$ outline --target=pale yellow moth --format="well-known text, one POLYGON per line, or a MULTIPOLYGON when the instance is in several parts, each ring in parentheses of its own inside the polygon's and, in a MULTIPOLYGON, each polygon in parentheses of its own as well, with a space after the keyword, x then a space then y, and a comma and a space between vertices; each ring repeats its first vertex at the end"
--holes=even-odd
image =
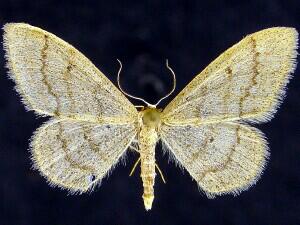
POLYGON ((296 66, 298 35, 294 28, 278 27, 263 30, 248 36, 222 54, 190 82, 164 110, 156 109, 158 103, 154 105, 126 93, 117 89, 88 59, 73 47, 54 35, 36 27, 21 23, 12 23, 4 25, 4 45, 10 77, 16 82, 16 88, 28 110, 33 110, 39 115, 53 117, 36 131, 31 143, 32 158, 35 166, 50 183, 74 192, 82 193, 93 189, 114 166, 131 146, 140 153, 141 173, 144 188, 143 199, 146 210, 151 209, 154 197, 155 165, 155 145, 160 140, 177 163, 188 171, 203 192, 210 197, 227 193, 237 194, 254 184, 261 174, 269 154, 266 140, 261 132, 247 124, 270 121, 276 111, 285 93, 286 85, 296 66), (143 101, 148 105, 139 111, 121 92, 129 96, 143 101))

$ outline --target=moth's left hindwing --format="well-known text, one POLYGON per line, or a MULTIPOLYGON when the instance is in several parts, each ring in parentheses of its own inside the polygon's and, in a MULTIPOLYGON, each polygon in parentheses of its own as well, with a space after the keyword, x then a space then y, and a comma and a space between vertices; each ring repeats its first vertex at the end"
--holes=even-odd
POLYGON ((82 121, 54 120, 47 123, 38 129, 31 143, 32 151, 32 158, 36 166, 51 184, 67 189, 72 192, 82 193, 92 188, 101 181, 102 178, 112 169, 129 145, 137 133, 133 124, 125 124, 121 125, 115 124, 99 124, 82 121))
POLYGON ((10 75, 16 83, 16 88, 21 96, 24 103, 29 110, 33 110, 40 115, 56 117, 35 132, 31 145, 33 161, 35 165, 51 184, 60 186, 74 192, 85 192, 101 180, 119 159, 136 135, 135 119, 137 118, 137 110, 128 100, 88 59, 72 46, 52 34, 41 29, 27 24, 18 23, 14 24, 5 24, 4 29, 4 46, 10 75))

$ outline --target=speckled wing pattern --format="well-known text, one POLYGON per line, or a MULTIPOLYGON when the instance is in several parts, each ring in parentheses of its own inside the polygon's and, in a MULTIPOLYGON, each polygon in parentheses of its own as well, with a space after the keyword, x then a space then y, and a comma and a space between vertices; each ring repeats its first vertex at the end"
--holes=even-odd
POLYGON ((92 189, 113 167, 124 153, 124 151, 131 142, 135 132, 135 127, 131 124, 99 124, 85 121, 59 120, 54 120, 45 124, 38 130, 33 138, 31 145, 32 149, 32 157, 37 167, 50 182, 50 184, 58 185, 71 191, 81 193, 92 189))
POLYGON ((119 90, 82 54, 72 46, 50 33, 36 27, 21 23, 12 23, 4 25, 4 46, 6 53, 7 64, 10 76, 16 82, 16 88, 28 110, 33 110, 38 114, 44 116, 51 116, 55 118, 40 128, 33 137, 32 146, 32 153, 35 166, 42 172, 51 183, 75 192, 82 192, 86 191, 101 179, 118 160, 124 152, 136 134, 133 123, 137 116, 137 110, 119 90), (90 177, 95 177, 91 182, 90 177))
POLYGON ((236 194, 245 189, 257 180, 257 175, 260 174, 265 164, 265 161, 268 156, 267 146, 262 134, 258 130, 248 126, 230 122, 219 123, 200 125, 184 125, 180 126, 166 125, 162 126, 162 138, 166 147, 174 154, 174 159, 179 161, 180 164, 188 170, 190 174, 197 182, 202 190, 210 197, 214 197, 214 195, 222 194, 232 192, 236 194))
POLYGON ((163 124, 161 128, 161 137, 163 142, 182 166, 186 168, 189 173, 198 183, 201 189, 209 196, 219 195, 225 193, 238 193, 242 190, 246 189, 258 179, 264 166, 268 153, 266 142, 262 133, 246 124, 247 122, 256 123, 269 121, 276 111, 285 93, 285 89, 291 75, 295 69, 298 43, 298 33, 294 28, 276 27, 263 30, 247 36, 238 43, 223 53, 189 83, 180 93, 165 109, 162 116, 163 124))

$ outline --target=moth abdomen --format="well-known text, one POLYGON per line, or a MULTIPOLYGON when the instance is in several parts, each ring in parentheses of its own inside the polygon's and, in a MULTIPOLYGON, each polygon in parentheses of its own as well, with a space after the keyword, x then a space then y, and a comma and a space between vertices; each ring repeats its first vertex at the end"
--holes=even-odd
POLYGON ((144 203, 146 210, 150 210, 152 207, 152 203, 154 199, 154 186, 156 173, 155 172, 155 147, 158 140, 158 136, 156 132, 155 128, 151 128, 144 125, 141 129, 139 137, 139 143, 141 163, 141 176, 143 184, 144 192, 142 198, 143 196, 144 203))

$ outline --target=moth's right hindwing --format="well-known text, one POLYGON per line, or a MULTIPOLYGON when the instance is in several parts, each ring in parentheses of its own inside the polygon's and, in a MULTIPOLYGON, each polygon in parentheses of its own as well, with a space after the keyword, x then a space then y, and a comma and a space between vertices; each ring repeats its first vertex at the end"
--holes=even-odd
POLYGON ((197 182, 202 190, 210 197, 227 193, 232 193, 237 194, 241 191, 246 189, 256 182, 260 176, 264 167, 268 154, 267 144, 262 134, 257 129, 244 125, 233 123, 220 123, 216 124, 199 125, 171 126, 166 125, 161 128, 161 137, 162 141, 174 156, 174 160, 178 160, 180 165, 184 167, 197 182))

